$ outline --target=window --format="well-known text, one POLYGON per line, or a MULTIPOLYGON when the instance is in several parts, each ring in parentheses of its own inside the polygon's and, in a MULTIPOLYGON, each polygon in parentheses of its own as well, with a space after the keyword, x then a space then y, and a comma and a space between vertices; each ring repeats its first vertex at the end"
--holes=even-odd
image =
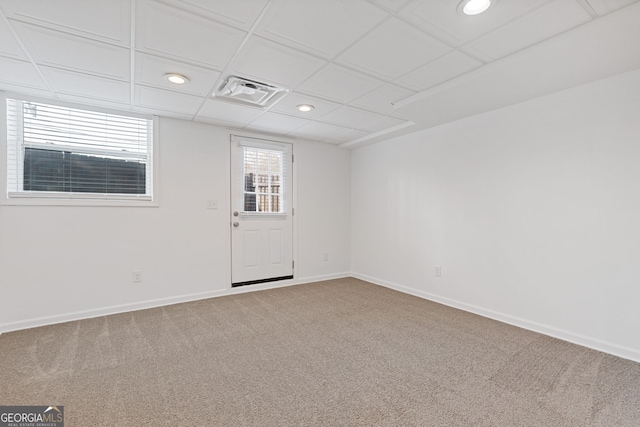
POLYGON ((133 201, 153 201, 153 120, 149 118, 109 113, 24 99, 7 98, 7 197, 19 199, 65 199, 133 201))
POLYGON ((244 212, 280 213, 284 212, 281 196, 281 178, 283 175, 283 168, 284 152, 245 146, 243 147, 244 159, 244 212))

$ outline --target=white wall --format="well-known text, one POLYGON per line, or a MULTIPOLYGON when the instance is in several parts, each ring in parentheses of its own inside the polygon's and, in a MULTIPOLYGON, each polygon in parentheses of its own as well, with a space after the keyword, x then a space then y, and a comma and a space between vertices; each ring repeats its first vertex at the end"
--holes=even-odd
POLYGON ((350 231, 349 227, 350 213, 350 152, 324 143, 305 143, 296 145, 295 169, 297 174, 296 189, 296 214, 298 243, 296 269, 301 280, 309 281, 323 278, 337 273, 344 275, 350 275, 350 231), (324 261, 324 254, 327 254, 328 261, 324 261))
MULTIPOLYGON (((229 131, 215 126, 170 119, 160 119, 160 207, 133 208, 123 207, 74 207, 0 206, 0 332, 9 330, 235 292, 230 289, 229 176, 229 131), (142 269, 143 283, 132 283, 133 269, 142 269), (206 210, 206 199, 217 199, 218 210, 206 210)), ((296 214, 298 245, 296 282, 346 275, 349 270, 349 152, 327 145, 300 141, 295 144, 297 167, 297 199, 296 214), (330 262, 324 262, 318 255, 318 251, 331 252, 330 262), (324 227, 331 232, 319 232, 317 226, 324 227)), ((246 288, 259 289, 269 286, 258 285, 246 288)))
POLYGON ((640 361, 640 122, 640 71, 633 72, 453 123, 355 150, 351 155, 352 199, 352 270, 356 276, 508 322, 640 361), (442 278, 434 278, 434 267, 442 266, 442 278))

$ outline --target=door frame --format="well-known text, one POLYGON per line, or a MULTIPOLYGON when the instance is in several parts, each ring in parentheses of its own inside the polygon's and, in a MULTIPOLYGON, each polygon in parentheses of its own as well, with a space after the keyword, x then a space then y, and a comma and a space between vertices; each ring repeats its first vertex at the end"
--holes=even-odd
POLYGON ((298 240, 297 187, 297 166, 298 162, 297 155, 297 140, 284 137, 278 137, 248 132, 236 132, 230 131, 227 145, 228 153, 228 171, 227 175, 229 180, 228 191, 228 205, 227 214, 229 230, 228 240, 229 262, 228 289, 240 292, 274 288, 288 286, 298 283, 298 240), (232 177, 233 170, 232 165, 233 160, 231 145, 235 138, 242 138, 255 140, 259 142, 274 143, 284 143, 291 144, 291 151, 293 158, 291 169, 290 195, 292 211, 292 258, 294 263, 293 274, 293 278, 279 281, 259 283, 251 285, 248 287, 232 287, 233 278, 232 277, 233 267, 232 248, 233 240, 232 236, 233 228, 233 217, 232 213, 233 209, 232 196, 233 198, 232 177))

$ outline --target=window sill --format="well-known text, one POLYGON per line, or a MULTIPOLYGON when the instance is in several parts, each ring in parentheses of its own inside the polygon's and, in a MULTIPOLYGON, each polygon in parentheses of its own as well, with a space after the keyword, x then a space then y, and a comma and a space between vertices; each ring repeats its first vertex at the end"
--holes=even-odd
POLYGON ((89 207, 158 207, 160 202, 149 197, 107 198, 100 195, 77 195, 66 197, 58 194, 40 193, 11 193, 0 200, 0 205, 9 206, 75 206, 80 207, 84 206, 89 207))

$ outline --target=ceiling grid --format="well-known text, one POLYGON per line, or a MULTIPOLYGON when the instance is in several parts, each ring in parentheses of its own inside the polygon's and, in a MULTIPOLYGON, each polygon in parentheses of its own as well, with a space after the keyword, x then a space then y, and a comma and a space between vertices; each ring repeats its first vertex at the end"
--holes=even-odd
POLYGON ((585 67, 590 59, 597 65, 599 57, 588 58, 584 43, 567 40, 589 39, 600 31, 604 40, 635 39, 637 31, 631 23, 640 19, 640 0, 497 0, 487 12, 474 16, 463 16, 456 2, 445 0, 310 0, 303 2, 296 0, 95 0, 79 3, 73 0, 45 1, 0 0, 0 90, 111 108, 165 116, 352 147, 442 123, 535 96, 532 89, 512 89, 523 85, 524 67, 539 68, 547 78, 546 86, 536 81, 539 95, 571 85, 561 72, 552 78, 544 57, 562 58, 557 65, 582 70, 574 84, 634 68, 637 55, 624 45, 603 66, 585 67), (214 94, 231 75, 285 88, 285 92, 265 107, 227 102, 214 94), (168 73, 180 73, 189 79, 179 87, 164 79, 168 73), (561 47, 579 52, 574 61, 565 60, 557 49, 561 47), (304 114, 295 107, 304 103, 316 108, 304 114), (496 86, 495 94, 480 87, 481 83, 496 86))

